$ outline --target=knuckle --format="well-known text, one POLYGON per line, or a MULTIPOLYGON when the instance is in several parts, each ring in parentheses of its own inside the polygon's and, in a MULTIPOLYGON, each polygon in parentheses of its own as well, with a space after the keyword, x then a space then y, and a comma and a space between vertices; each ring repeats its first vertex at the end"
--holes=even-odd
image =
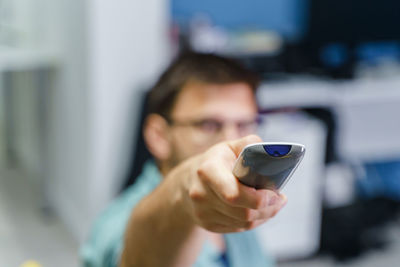
POLYGON ((243 217, 242 217, 245 222, 249 222, 253 221, 254 215, 253 211, 250 209, 247 208, 243 209, 243 217))
POLYGON ((211 167, 209 162, 205 161, 206 162, 201 163, 199 167, 197 168, 196 172, 198 177, 203 181, 207 181, 208 179, 209 174, 208 173, 211 167))
POLYGON ((239 200, 240 199, 238 194, 231 194, 225 193, 223 196, 226 202, 232 205, 237 204, 239 200))
POLYGON ((200 177, 206 176, 205 175, 205 170, 203 166, 200 166, 196 171, 197 175, 200 177))
POLYGON ((195 189, 191 189, 193 190, 190 190, 189 195, 190 199, 194 202, 203 202, 206 198, 204 193, 199 190, 195 189))
POLYGON ((260 209, 264 207, 265 207, 266 202, 266 198, 263 196, 261 196, 257 198, 256 199, 254 202, 254 208, 256 209, 260 209))
POLYGON ((263 203, 262 199, 258 198, 252 203, 252 208, 256 209, 260 209, 263 205, 263 203))

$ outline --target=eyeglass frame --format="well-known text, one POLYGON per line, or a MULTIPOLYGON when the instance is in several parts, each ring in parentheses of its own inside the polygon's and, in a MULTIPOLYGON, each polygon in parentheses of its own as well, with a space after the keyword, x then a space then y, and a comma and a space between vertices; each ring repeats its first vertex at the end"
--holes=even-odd
POLYGON ((256 116, 256 118, 249 120, 221 120, 214 118, 193 119, 184 121, 180 121, 172 118, 165 118, 169 126, 190 127, 210 136, 210 140, 212 136, 219 136, 222 132, 222 130, 227 126, 225 125, 235 123, 236 129, 240 129, 240 123, 251 123, 253 127, 254 127, 252 131, 246 131, 246 134, 239 134, 240 136, 244 136, 250 134, 255 133, 258 127, 263 121, 262 116, 256 116), (206 126, 203 124, 207 123, 211 123, 215 126, 215 130, 206 130, 206 126))

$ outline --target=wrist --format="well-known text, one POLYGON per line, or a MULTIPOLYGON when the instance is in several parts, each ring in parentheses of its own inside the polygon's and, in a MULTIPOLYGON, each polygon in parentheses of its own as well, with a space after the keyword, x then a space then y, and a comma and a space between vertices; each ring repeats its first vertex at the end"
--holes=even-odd
POLYGON ((187 167, 185 166, 179 166, 170 172, 165 179, 165 189, 168 190, 168 195, 170 196, 168 199, 168 205, 171 209, 171 214, 173 220, 179 221, 178 223, 183 227, 191 229, 195 227, 196 225, 190 212, 190 204, 188 200, 186 187, 184 178, 188 179, 187 174, 185 177, 179 174, 182 173, 182 169, 187 167))

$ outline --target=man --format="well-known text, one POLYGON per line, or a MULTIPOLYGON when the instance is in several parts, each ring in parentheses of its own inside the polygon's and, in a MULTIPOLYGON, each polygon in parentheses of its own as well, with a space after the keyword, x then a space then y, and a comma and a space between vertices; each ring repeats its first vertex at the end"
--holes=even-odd
POLYGON ((91 238, 82 250, 85 266, 202 266, 206 267, 219 266, 267 266, 272 264, 263 254, 252 231, 248 231, 263 223, 276 214, 286 204, 286 197, 269 190, 257 190, 240 184, 232 173, 233 165, 239 153, 246 145, 262 141, 254 134, 257 124, 257 108, 255 94, 258 82, 254 75, 232 60, 209 54, 190 53, 179 56, 161 77, 150 93, 150 111, 145 123, 143 135, 148 148, 156 162, 147 162, 142 173, 134 184, 123 193, 99 219, 94 228, 91 238))

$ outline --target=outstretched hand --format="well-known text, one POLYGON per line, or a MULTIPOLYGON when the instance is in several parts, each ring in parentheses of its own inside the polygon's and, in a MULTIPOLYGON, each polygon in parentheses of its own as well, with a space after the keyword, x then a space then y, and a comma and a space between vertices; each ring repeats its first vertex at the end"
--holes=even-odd
POLYGON ((287 200, 285 195, 277 193, 271 190, 261 189, 257 189, 241 184, 232 172, 234 164, 241 151, 246 145, 262 141, 258 136, 252 135, 237 140, 220 143, 212 147, 204 153, 189 159, 175 168, 167 177, 174 176, 179 180, 178 198, 183 209, 189 216, 194 223, 209 231, 221 233, 238 232, 252 229, 268 220, 276 215, 281 208, 286 204, 287 200))

